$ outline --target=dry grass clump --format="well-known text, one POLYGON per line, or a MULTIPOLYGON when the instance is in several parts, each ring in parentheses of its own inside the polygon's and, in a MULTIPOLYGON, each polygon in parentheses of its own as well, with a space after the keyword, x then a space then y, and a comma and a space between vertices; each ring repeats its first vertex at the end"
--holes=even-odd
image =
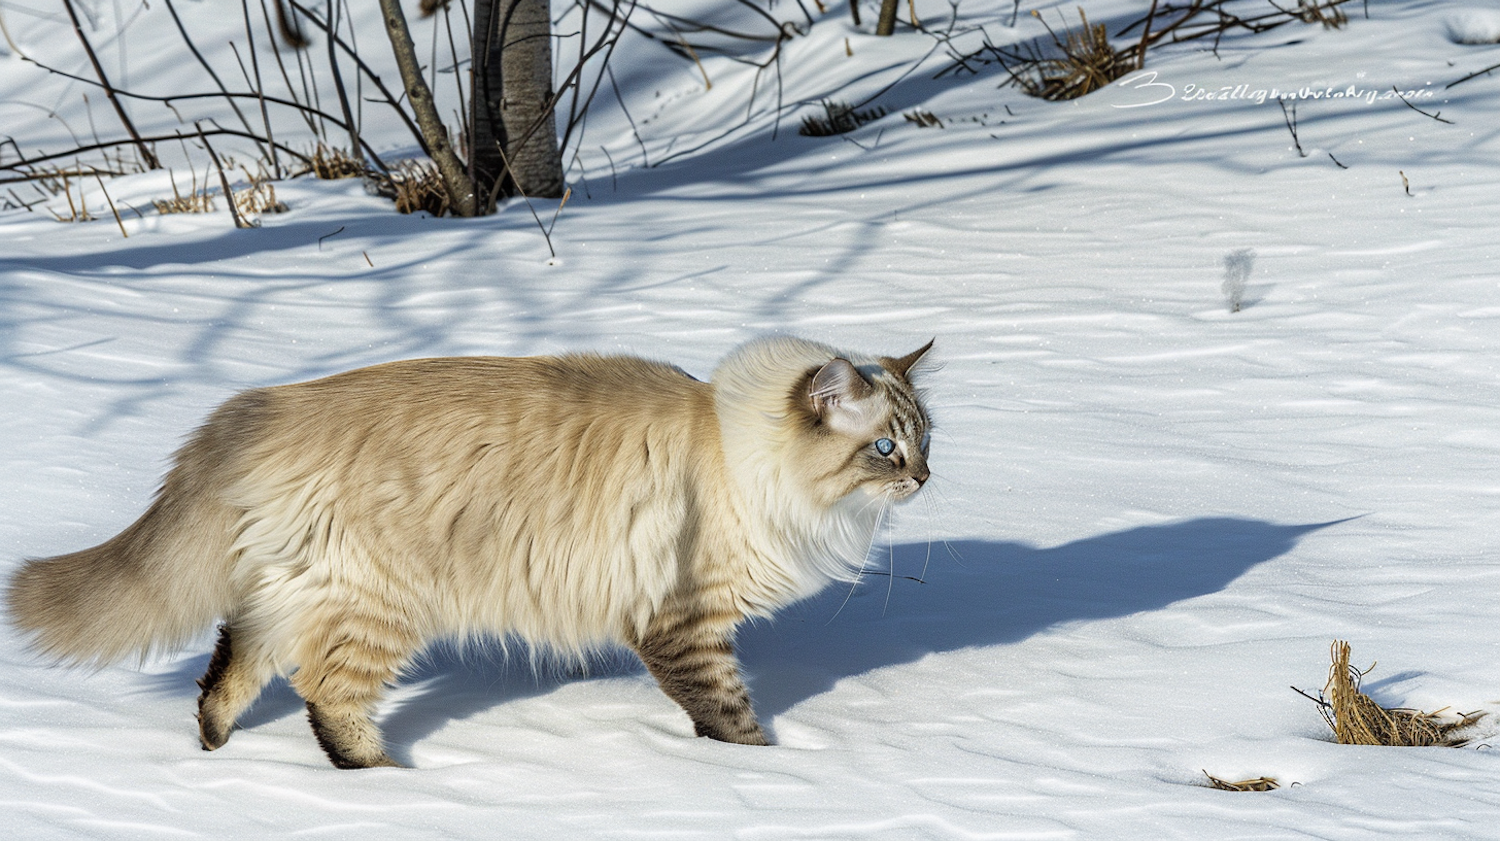
MULTIPOLYGON (((1048 26, 1048 32, 1057 54, 1048 54, 1034 42, 1026 44, 1017 51, 1001 55, 1001 62, 1014 83, 1029 95, 1053 101, 1074 99, 1103 88, 1138 67, 1135 58, 1128 54, 1131 49, 1117 50, 1109 42, 1107 30, 1104 24, 1090 24, 1081 6, 1078 10, 1081 23, 1080 29, 1066 29, 1062 38, 1048 26)), ((1034 11, 1033 15, 1046 25, 1040 14, 1034 11)))
POLYGON ((394 199, 398 212, 405 214, 424 211, 435 217, 440 217, 448 213, 449 203, 448 192, 436 165, 430 162, 411 160, 398 161, 392 168, 387 183, 381 185, 381 192, 394 199))
POLYGON ((207 213, 213 211, 213 205, 208 192, 207 178, 200 189, 196 179, 196 172, 191 170, 191 185, 187 195, 182 195, 175 178, 175 172, 169 170, 169 178, 173 188, 173 199, 153 199, 152 203, 159 214, 194 213, 207 213))
POLYGON ((1317 0, 1298 0, 1297 8, 1288 12, 1303 23, 1320 23, 1326 29, 1338 29, 1348 22, 1347 16, 1339 6, 1340 2, 1347 2, 1347 0, 1331 0, 1321 3, 1317 0))
POLYGON ((1350 645, 1343 641, 1335 641, 1331 648, 1332 663, 1327 684, 1317 698, 1320 711, 1340 744, 1393 746, 1460 746, 1469 741, 1458 732, 1476 722, 1484 713, 1463 714, 1455 718, 1440 710, 1431 713, 1403 708, 1382 708, 1360 690, 1361 679, 1374 667, 1362 671, 1349 665, 1350 645))
MULTIPOLYGON (((277 198, 271 178, 264 171, 253 173, 241 166, 249 186, 234 190, 233 199, 239 215, 246 217, 267 213, 278 213, 287 212, 288 206, 277 198)), ((153 199, 152 203, 159 214, 196 213, 212 213, 215 208, 207 176, 201 187, 196 179, 196 172, 192 172, 190 190, 185 194, 181 192, 175 179, 175 174, 170 175, 174 196, 169 199, 153 199)))
POLYGON ((82 183, 77 184, 78 200, 74 203, 72 173, 58 170, 43 179, 44 185, 55 194, 60 193, 65 195, 70 211, 66 217, 53 209, 52 214, 61 222, 78 222, 93 221, 97 218, 89 211, 84 194, 84 188, 82 183))
POLYGON ((332 180, 360 177, 365 175, 367 168, 365 161, 352 155, 346 149, 330 146, 320 141, 314 148, 309 158, 306 172, 310 172, 319 179, 332 180))
POLYGON ((851 132, 866 123, 876 120, 888 113, 885 108, 877 106, 869 109, 859 110, 846 102, 825 100, 821 103, 824 111, 823 116, 813 115, 803 116, 799 134, 806 136, 831 136, 851 132))
POLYGON ((268 213, 283 213, 289 210, 287 205, 277 199, 274 186, 270 179, 264 177, 258 178, 250 176, 250 188, 237 191, 234 196, 237 209, 242 216, 247 216, 268 213))
POLYGON ((942 120, 932 113, 919 108, 909 112, 904 112, 903 116, 907 122, 915 123, 918 128, 929 127, 936 127, 941 128, 945 126, 942 120))
POLYGON ((1240 792, 1255 791, 1269 791, 1279 789, 1281 784, 1274 778, 1265 776, 1233 782, 1224 780, 1209 774, 1205 769, 1204 773, 1208 780, 1211 787, 1219 790, 1240 792))
POLYGON ((1297 22, 1338 29, 1349 19, 1340 7, 1354 0, 1295 0, 1266 0, 1263 9, 1240 5, 1242 0, 1192 0, 1186 4, 1150 2, 1148 11, 1117 29, 1115 39, 1130 39, 1120 50, 1110 45, 1106 26, 1089 22, 1083 10, 1079 8, 1080 27, 1068 30, 1065 18, 1061 36, 1035 10, 1030 13, 1046 26, 1048 36, 1019 45, 998 45, 986 40, 980 49, 969 53, 951 53, 954 63, 937 75, 974 73, 982 66, 999 63, 1015 85, 1028 94, 1050 100, 1073 99, 1104 87, 1134 71, 1144 69, 1148 52, 1159 46, 1209 38, 1216 55, 1220 41, 1233 32, 1260 33, 1297 22), (1227 8, 1231 3, 1238 5, 1233 12, 1227 8))

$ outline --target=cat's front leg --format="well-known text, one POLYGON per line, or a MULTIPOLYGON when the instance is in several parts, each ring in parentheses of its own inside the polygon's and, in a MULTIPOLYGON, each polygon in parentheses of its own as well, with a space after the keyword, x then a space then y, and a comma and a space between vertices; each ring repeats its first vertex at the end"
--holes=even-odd
POLYGON ((697 735, 726 742, 750 745, 769 745, 756 717, 733 650, 732 639, 733 626, 711 621, 705 617, 690 614, 656 618, 647 633, 632 646, 666 694, 682 707, 693 721, 697 735))

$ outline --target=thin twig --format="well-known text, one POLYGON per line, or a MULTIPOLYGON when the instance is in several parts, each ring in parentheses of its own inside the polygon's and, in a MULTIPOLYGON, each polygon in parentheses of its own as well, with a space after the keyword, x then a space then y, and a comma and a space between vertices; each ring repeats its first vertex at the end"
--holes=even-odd
POLYGON ((157 169, 161 167, 153 151, 148 148, 115 94, 92 46, 82 28, 72 0, 64 0, 64 4, 71 20, 75 31, 83 46, 99 80, 123 125, 145 160, 149 169, 157 169))
MULTIPOLYGON (((356 156, 360 156, 361 142, 342 77, 335 48, 337 40, 334 34, 338 31, 340 5, 335 1, 330 4, 330 18, 327 30, 329 37, 327 48, 331 74, 344 118, 345 128, 350 138, 350 152, 356 156)), ((425 142, 423 147, 426 152, 425 142)))
POLYGON ((1500 64, 1495 64, 1469 74, 1445 86, 1445 89, 1450 89, 1459 84, 1470 80, 1482 75, 1486 75, 1500 68, 1500 64))
MULTIPOLYGON (((2 35, 13 52, 23 59, 27 58, 25 54, 16 43, 9 32, 4 20, 3 12, 3 8, 0 8, 0 35, 2 35)), ((29 210, 31 206, 23 205, 29 210)))
POLYGON ((1152 26, 1158 7, 1158 0, 1153 0, 1150 9, 1146 18, 1141 39, 1137 47, 1136 70, 1143 69, 1152 26))
POLYGON ((288 7, 295 13, 300 13, 326 34, 332 46, 336 46, 348 56, 365 77, 369 79, 380 92, 385 102, 392 107, 417 142, 427 154, 426 141, 419 127, 399 104, 398 98, 391 93, 377 74, 369 67, 352 47, 340 39, 328 23, 294 0, 286 0, 288 7))
MULTIPOLYGON (((267 30, 271 35, 270 40, 275 60, 289 95, 295 101, 299 101, 285 64, 278 41, 275 35, 276 30, 271 23, 267 0, 260 0, 263 21, 267 30)), ((299 112, 311 133, 317 134, 317 127, 312 117, 305 112, 299 112)), ((279 11, 280 15, 284 16, 284 11, 279 11)))
POLYGON ((1436 114, 1429 113, 1415 106, 1403 95, 1399 89, 1393 86, 1392 89, 1405 105, 1418 113, 1445 124, 1454 125, 1452 121, 1440 117, 1440 111, 1436 114))
POLYGON ((99 174, 95 171, 94 176, 100 187, 113 214, 123 238, 128 238, 128 233, 124 227, 123 222, 99 174))
POLYGON ((256 227, 242 218, 237 207, 234 195, 222 165, 200 124, 194 124, 199 131, 199 137, 207 150, 218 172, 227 203, 236 228, 241 229, 256 227))
MULTIPOLYGON (((544 236, 551 257, 555 259, 557 255, 552 245, 550 237, 550 229, 542 223, 531 201, 525 192, 518 179, 511 179, 516 191, 520 195, 544 236)), ((511 165, 504 148, 496 148, 502 160, 505 169, 511 172, 511 165)), ((497 184, 501 183, 498 178, 497 184)), ((559 213, 561 208, 560 204, 559 213)))
MULTIPOLYGON (((636 7, 636 0, 632 0, 623 15, 619 14, 620 5, 619 0, 615 0, 609 11, 611 16, 604 33, 594 47, 581 57, 560 90, 565 90, 570 85, 577 89, 581 87, 584 65, 601 51, 605 52, 601 65, 607 70, 614 51, 629 23, 628 18, 636 7), (617 20, 620 24, 618 31, 614 28, 617 20)), ((570 113, 570 119, 559 142, 560 148, 567 148, 576 120, 583 120, 602 85, 606 73, 602 71, 595 75, 592 88, 580 107, 570 113)), ((598 3, 589 3, 591 7, 599 7, 598 3)))
POLYGON ((1296 104, 1295 100, 1289 113, 1287 109, 1285 99, 1279 98, 1277 99, 1283 113, 1284 120, 1294 142, 1294 145, 1300 157, 1307 157, 1307 153, 1301 148, 1296 125, 1296 104))
POLYGON ((554 229, 557 221, 563 209, 571 196, 571 186, 565 192, 561 200, 547 229, 547 233, 550 237, 550 232, 554 229))
POLYGON ((458 60, 456 42, 454 37, 451 16, 451 4, 443 6, 443 13, 444 25, 450 49, 450 54, 454 63, 454 76, 459 106, 459 126, 469 126, 466 98, 461 75, 458 70, 458 60))
MULTIPOLYGON (((248 0, 241 0, 242 11, 248 47, 251 54, 251 64, 254 75, 254 90, 258 95, 263 125, 267 139, 272 141, 270 156, 273 168, 279 179, 281 171, 279 160, 274 147, 274 136, 264 95, 264 87, 259 69, 258 54, 254 38, 248 0)), ((276 36, 272 32, 272 40, 276 36)))
MULTIPOLYGON (((136 141, 129 139, 119 139, 75 148, 64 152, 45 154, 8 164, 0 164, 0 171, 7 170, 21 173, 21 177, 0 179, 0 183, 13 183, 37 180, 37 174, 24 171, 49 161, 75 156, 82 153, 128 145, 133 145, 136 141)), ((210 136, 226 135, 264 141, 264 139, 247 132, 219 127, 215 123, 215 130, 203 132, 210 136)), ((278 145, 279 150, 296 158, 310 165, 312 158, 293 148, 278 145)), ((180 134, 145 137, 147 143, 156 143, 181 138, 180 134)))

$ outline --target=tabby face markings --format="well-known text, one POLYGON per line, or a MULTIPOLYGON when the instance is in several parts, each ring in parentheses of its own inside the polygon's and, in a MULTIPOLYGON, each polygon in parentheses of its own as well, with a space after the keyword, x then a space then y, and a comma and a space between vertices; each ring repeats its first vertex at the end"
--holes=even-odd
POLYGON ((927 459, 930 443, 930 423, 913 396, 893 382, 885 391, 889 409, 889 417, 886 424, 863 449, 870 454, 868 460, 874 492, 898 501, 909 497, 922 487, 930 476, 927 459))
POLYGON ((871 496, 900 502, 920 489, 930 476, 927 463, 931 424, 907 373, 927 347, 899 360, 882 358, 879 364, 856 365, 844 358, 835 358, 818 369, 810 370, 801 398, 815 417, 814 424, 829 433, 819 439, 834 449, 823 474, 838 498, 861 488, 871 496))

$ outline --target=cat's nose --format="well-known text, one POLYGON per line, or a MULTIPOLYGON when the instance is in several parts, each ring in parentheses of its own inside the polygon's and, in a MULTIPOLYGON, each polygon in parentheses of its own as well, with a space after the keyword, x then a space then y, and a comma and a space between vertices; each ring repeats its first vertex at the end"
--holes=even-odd
POLYGON ((912 478, 917 482, 919 486, 924 485, 926 481, 930 478, 930 472, 925 466, 912 474, 912 478))

